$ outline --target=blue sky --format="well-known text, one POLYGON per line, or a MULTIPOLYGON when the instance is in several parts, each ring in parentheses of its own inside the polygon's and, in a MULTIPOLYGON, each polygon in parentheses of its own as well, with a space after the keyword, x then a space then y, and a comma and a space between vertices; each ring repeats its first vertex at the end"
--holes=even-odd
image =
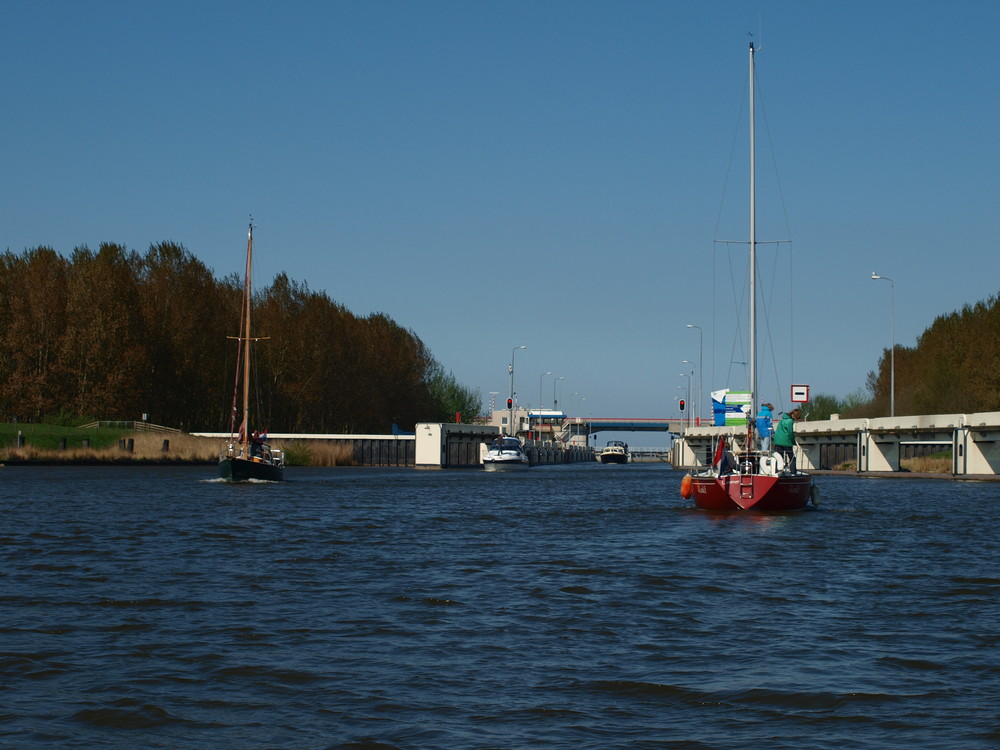
POLYGON ((910 347, 935 318, 997 293, 1000 99, 997 94, 999 2, 525 2, 81 3, 41 1, 3 6, 0 245, 15 252, 45 244, 63 253, 111 240, 141 252, 160 240, 180 242, 221 276, 240 270, 248 215, 254 215, 258 285, 283 271, 363 315, 381 311, 415 332, 462 383, 505 398, 513 346, 520 402, 550 406, 556 376, 561 404, 597 417, 670 417, 687 386, 682 360, 703 361, 703 389, 745 385, 733 289, 743 283, 745 249, 713 241, 746 239, 746 95, 748 33, 758 43, 758 238, 793 241, 761 248, 764 332, 770 334, 760 365, 762 396, 785 408, 793 381, 839 397, 861 388, 890 339, 890 286, 870 279, 873 270, 894 279, 896 342, 910 347))

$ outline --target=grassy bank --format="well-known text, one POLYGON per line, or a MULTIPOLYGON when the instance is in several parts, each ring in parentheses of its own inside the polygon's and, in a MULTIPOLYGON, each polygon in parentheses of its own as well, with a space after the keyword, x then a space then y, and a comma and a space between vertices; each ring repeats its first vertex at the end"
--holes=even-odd
POLYGON ((45 451, 59 449, 61 442, 65 440, 66 449, 80 449, 86 447, 102 449, 117 445, 118 441, 128 435, 127 430, 107 427, 91 429, 40 423, 0 423, 0 451, 17 447, 18 437, 22 437, 26 446, 45 451))
MULTIPOLYGON (((952 460, 950 452, 922 457, 900 460, 900 472, 950 474, 952 469, 952 460)), ((848 461, 831 468, 836 471, 853 472, 857 470, 857 465, 855 461, 848 461)))
MULTIPOLYGON (((0 460, 9 463, 121 463, 125 462, 158 463, 216 463, 219 459, 221 441, 182 433, 135 431, 112 428, 80 428, 41 424, 0 424, 0 460), (18 446, 18 434, 23 438, 23 447, 18 446)), ((284 450, 288 465, 338 466, 353 465, 353 451, 349 446, 328 444, 322 441, 294 441, 285 445, 275 440, 271 446, 284 450)))

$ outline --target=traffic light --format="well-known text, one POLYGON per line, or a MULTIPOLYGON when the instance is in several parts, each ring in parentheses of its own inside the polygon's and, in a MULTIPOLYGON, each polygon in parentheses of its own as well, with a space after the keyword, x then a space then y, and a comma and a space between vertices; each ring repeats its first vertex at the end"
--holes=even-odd
POLYGON ((512 409, 513 403, 511 398, 508 398, 507 401, 507 410, 512 409))
POLYGON ((685 403, 684 399, 680 399, 679 403, 680 411, 682 411, 683 412, 685 407, 685 403))

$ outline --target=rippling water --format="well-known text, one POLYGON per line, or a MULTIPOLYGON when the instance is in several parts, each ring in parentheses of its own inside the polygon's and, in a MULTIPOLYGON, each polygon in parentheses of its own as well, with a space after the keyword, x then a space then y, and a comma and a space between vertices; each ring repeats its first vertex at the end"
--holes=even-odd
POLYGON ((694 510, 678 494, 680 474, 662 465, 537 467, 519 474, 378 469, 292 469, 288 483, 234 486, 208 480, 212 468, 4 468, 0 474, 0 744, 5 747, 322 748, 383 750, 421 748, 973 748, 1000 746, 1000 546, 993 519, 1000 504, 1000 483, 820 477, 822 508, 796 515, 712 517, 694 510))

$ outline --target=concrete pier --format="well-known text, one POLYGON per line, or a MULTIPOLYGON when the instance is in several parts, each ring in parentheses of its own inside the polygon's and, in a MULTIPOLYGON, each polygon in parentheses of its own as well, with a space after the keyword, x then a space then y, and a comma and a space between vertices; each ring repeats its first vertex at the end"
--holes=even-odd
POLYGON ((573 463, 586 462, 593 462, 595 458, 593 449, 582 446, 574 445, 567 446, 553 441, 530 441, 525 441, 525 448, 531 466, 540 465, 573 463))

